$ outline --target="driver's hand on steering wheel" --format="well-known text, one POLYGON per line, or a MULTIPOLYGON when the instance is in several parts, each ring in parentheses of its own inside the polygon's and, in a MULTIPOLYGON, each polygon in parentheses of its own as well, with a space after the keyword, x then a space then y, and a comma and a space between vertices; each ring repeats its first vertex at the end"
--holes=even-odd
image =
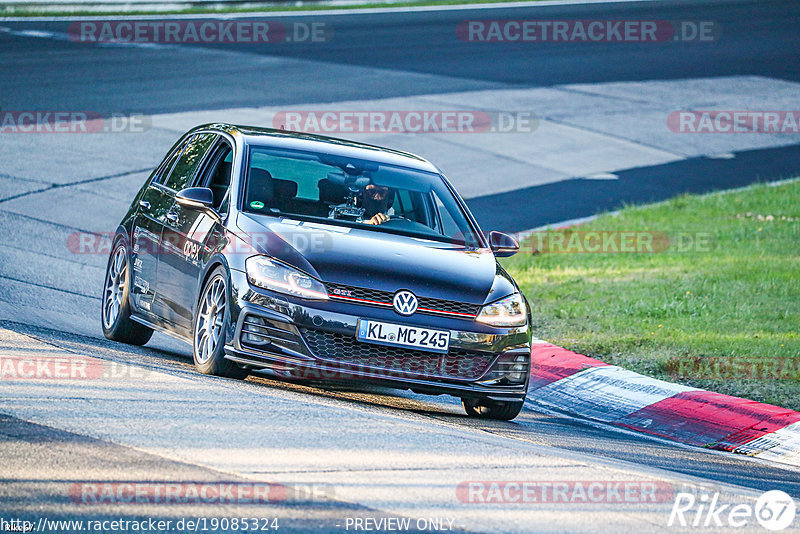
POLYGON ((378 213, 368 220, 363 223, 373 225, 378 225, 388 221, 390 217, 383 213, 378 213))

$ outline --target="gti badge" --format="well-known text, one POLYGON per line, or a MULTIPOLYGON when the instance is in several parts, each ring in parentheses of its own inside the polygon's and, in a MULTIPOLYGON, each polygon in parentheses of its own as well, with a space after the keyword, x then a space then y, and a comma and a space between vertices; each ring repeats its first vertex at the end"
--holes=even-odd
POLYGON ((396 312, 405 316, 411 316, 417 309, 418 305, 418 301, 415 295, 411 292, 407 290, 401 290, 394 294, 393 305, 396 312))

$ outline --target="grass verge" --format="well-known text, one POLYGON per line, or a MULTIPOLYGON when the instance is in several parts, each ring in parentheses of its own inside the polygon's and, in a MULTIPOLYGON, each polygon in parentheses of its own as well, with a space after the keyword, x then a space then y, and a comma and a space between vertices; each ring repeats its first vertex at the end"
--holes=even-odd
POLYGON ((570 229, 535 234, 522 245, 524 251, 502 263, 514 275, 531 303, 536 336, 574 351, 657 378, 800 410, 800 181, 775 186, 761 185, 742 191, 698 196, 681 196, 663 203, 622 209, 617 215, 605 215, 587 224, 570 229), (624 246, 637 252, 618 252, 624 246))

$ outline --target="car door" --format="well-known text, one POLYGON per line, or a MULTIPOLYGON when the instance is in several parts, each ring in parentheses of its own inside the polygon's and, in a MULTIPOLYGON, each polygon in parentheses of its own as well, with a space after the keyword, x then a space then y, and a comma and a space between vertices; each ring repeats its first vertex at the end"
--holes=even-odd
POLYGON ((166 184, 171 190, 172 202, 165 216, 162 234, 157 279, 158 299, 163 311, 163 317, 183 334, 190 332, 192 317, 192 309, 196 296, 197 280, 202 267, 203 255, 205 241, 217 220, 203 210, 181 206, 175 199, 175 194, 184 188, 193 186, 202 169, 202 165, 207 158, 215 153, 219 136, 213 133, 201 133, 194 138, 181 155, 166 184))
POLYGON ((155 292, 160 241, 166 215, 174 200, 168 190, 163 186, 163 182, 170 174, 177 161, 190 140, 190 136, 177 145, 161 163, 149 185, 139 199, 132 229, 131 262, 133 269, 132 285, 130 293, 132 302, 137 311, 145 315, 159 315, 155 292))

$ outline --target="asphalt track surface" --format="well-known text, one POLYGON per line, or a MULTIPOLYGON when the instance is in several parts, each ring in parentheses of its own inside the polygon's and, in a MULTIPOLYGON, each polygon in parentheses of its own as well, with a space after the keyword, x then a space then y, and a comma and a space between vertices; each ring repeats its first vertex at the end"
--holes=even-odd
MULTIPOLYGON (((683 1, 558 6, 537 8, 508 8, 400 13, 263 17, 286 24, 324 24, 328 37, 322 42, 293 42, 141 47, 100 46, 73 42, 66 37, 70 22, 2 22, 0 27, 15 31, 51 31, 58 36, 54 39, 33 38, 0 31, 0 44, 6 75, 0 78, 0 106, 6 110, 83 110, 107 116, 116 113, 169 113, 201 110, 351 101, 443 93, 635 81, 682 80, 746 75, 796 82, 800 81, 800 32, 796 31, 800 13, 800 1, 731 1, 721 2, 683 1), (712 22, 716 30, 712 42, 603 43, 569 42, 511 43, 464 42, 455 36, 458 23, 470 20, 534 18, 544 20, 646 20, 712 22), (203 46, 226 55, 197 55, 203 46)), ((687 192, 700 192, 792 177, 800 171, 800 154, 792 147, 779 153, 751 151, 742 160, 729 164, 697 158, 694 162, 630 168, 625 176, 638 185, 631 189, 625 180, 613 187, 576 180, 471 198, 469 204, 484 227, 509 231, 519 231, 620 207, 623 203, 659 200, 687 192), (535 210, 517 208, 525 203, 507 204, 508 197, 542 200, 535 210)), ((798 143, 798 136, 784 135, 784 143, 798 143)))
MULTIPOLYGON (((277 69, 234 61, 223 63, 186 63, 180 47, 153 50, 104 48, 66 41, 57 42, 0 36, 3 52, 37 57, 37 62, 0 79, 0 91, 5 109, 36 109, 55 102, 64 109, 85 109, 107 114, 124 110, 153 113, 248 106, 369 99, 501 87, 539 87, 573 83, 595 83, 612 81, 663 80, 748 74, 800 81, 800 63, 796 60, 800 42, 796 24, 800 14, 800 1, 760 1, 726 2, 675 1, 530 8, 507 8, 407 13, 291 17, 296 22, 324 22, 332 27, 333 37, 325 43, 216 44, 216 48, 274 58, 318 61, 316 68, 294 69, 292 63, 282 63, 277 69), (536 43, 467 43, 456 38, 457 23, 468 20, 533 18, 545 20, 583 19, 695 21, 715 21, 725 38, 714 42, 634 43, 536 43), (359 76, 345 66, 387 70, 383 76, 359 76), (403 71, 417 76, 393 76, 390 71, 403 71)), ((15 29, 28 27, 66 32, 69 23, 7 23, 0 24, 15 29)))
MULTIPOLYGON (((47 388, 21 382, 0 383, 1 516, 9 517, 217 516, 253 512, 225 506, 169 508, 128 505, 75 506, 67 495, 71 484, 95 480, 174 481, 276 481, 290 485, 317 481, 334 487, 336 501, 278 503, 256 513, 282 517, 287 530, 339 530, 344 517, 414 516, 416 509, 430 516, 429 498, 440 516, 456 517, 457 527, 472 531, 666 531, 669 505, 634 508, 576 506, 484 508, 453 506, 455 484, 464 480, 606 480, 644 478, 718 489, 735 500, 776 488, 800 499, 800 477, 796 470, 594 427, 560 417, 527 411, 511 423, 483 423, 466 419, 455 401, 373 389, 351 390, 292 384, 256 377, 240 383, 197 375, 191 368, 188 348, 160 334, 144 349, 122 346, 102 340, 97 317, 105 258, 101 254, 77 257, 59 253, 71 232, 112 227, 163 146, 133 147, 97 158, 104 172, 91 172, 92 162, 50 162, 34 136, 27 147, 0 165, 6 187, 0 206, 0 327, 5 351, 63 350, 145 370, 166 383, 179 382, 186 398, 175 397, 168 387, 145 388, 118 382, 47 388), (133 153, 142 164, 124 172, 106 171, 133 153), (261 406, 265 416, 242 418, 227 408, 241 405, 249 411, 261 406), (437 486, 451 501, 424 492, 437 486), (24 179, 6 169, 31 169, 24 179)), ((778 2, 671 2, 391 14, 330 15, 337 38, 326 45, 234 48, 224 63, 205 64, 183 48, 98 47, 0 32, 0 106, 4 109, 84 109, 110 114, 121 110, 150 113, 364 99, 501 88, 751 74, 796 82, 800 76, 799 2, 778 2), (453 38, 455 23, 474 18, 627 18, 719 21, 729 39, 712 44, 683 43, 665 46, 602 44, 549 44, 535 50, 516 45, 462 43, 453 38)), ((520 221, 519 217, 490 221, 512 231, 614 208, 622 202, 664 198, 681 191, 741 186, 759 179, 786 177, 800 170, 797 149, 789 147, 738 153, 735 160, 690 159, 672 164, 666 181, 663 167, 624 171, 608 198, 598 198, 595 182, 576 180, 516 191, 525 198, 575 196, 576 205, 520 221), (634 175, 652 177, 652 183, 630 180, 634 175), (715 176, 699 183, 692 177, 715 176)), ((481 218, 509 201, 494 195, 470 200, 481 218)), ((1 22, 10 29, 63 30, 63 24, 1 22)))

